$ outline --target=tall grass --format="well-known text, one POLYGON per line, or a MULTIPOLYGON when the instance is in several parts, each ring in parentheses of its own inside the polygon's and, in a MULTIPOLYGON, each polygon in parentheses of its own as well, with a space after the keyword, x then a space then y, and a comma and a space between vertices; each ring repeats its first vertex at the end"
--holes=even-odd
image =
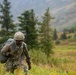
MULTIPOLYGON (((61 70, 56 68, 55 67, 51 68, 47 66, 43 66, 41 67, 42 66, 32 65, 32 69, 28 72, 28 75, 76 75, 76 71, 71 70, 67 71, 69 72, 61 70)), ((16 69, 14 72, 14 74, 9 73, 11 72, 6 72, 4 69, 4 67, 1 63, 0 66, 1 67, 0 70, 0 75, 24 75, 23 69, 19 68, 21 69, 16 69)))
MULTIPOLYGON (((33 65, 32 63, 32 68, 29 72, 28 75, 76 75, 76 46, 57 46, 52 50, 54 50, 54 54, 50 55, 49 60, 48 58, 49 62, 47 62, 47 58, 45 54, 46 53, 41 52, 41 50, 36 50, 38 51, 34 50, 31 50, 30 53, 32 61, 33 65)), ((9 73, 11 72, 6 72, 4 68, 4 64, 0 64, 0 75, 24 75, 24 72, 22 68, 18 69, 15 70, 14 74, 9 73)))

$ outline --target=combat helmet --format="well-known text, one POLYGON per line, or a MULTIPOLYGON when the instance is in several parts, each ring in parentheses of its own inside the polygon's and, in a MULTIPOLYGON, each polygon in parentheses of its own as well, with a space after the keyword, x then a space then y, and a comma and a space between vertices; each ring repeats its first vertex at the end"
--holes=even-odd
POLYGON ((14 40, 24 40, 24 38, 25 38, 23 33, 19 31, 15 33, 14 36, 14 40))

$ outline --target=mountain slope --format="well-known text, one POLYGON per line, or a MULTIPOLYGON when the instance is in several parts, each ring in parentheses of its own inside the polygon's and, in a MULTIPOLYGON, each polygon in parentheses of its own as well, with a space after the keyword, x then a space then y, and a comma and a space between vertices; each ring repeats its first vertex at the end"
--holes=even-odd
POLYGON ((55 27, 59 29, 64 29, 62 28, 69 27, 75 25, 76 25, 76 7, 75 9, 76 5, 76 2, 75 2, 73 3, 72 3, 57 10, 53 11, 54 13, 55 18, 56 17, 55 21, 53 23, 53 27, 55 27))
MULTIPOLYGON (((62 29, 61 30, 66 27, 68 27, 72 25, 76 24, 75 20, 76 18, 76 7, 75 9, 76 5, 76 0, 17 0, 19 1, 15 0, 9 0, 11 3, 11 11, 14 16, 14 18, 13 18, 15 21, 16 23, 18 21, 17 17, 20 16, 21 13, 24 13, 22 12, 30 9, 34 9, 34 10, 36 14, 36 16, 40 17, 41 19, 41 17, 44 13, 48 6, 49 8, 50 6, 50 11, 51 15, 55 17, 55 19, 52 24, 53 29, 54 28, 57 28, 58 30, 62 29)), ((0 0, 0 2, 1 4, 3 0, 0 0)))

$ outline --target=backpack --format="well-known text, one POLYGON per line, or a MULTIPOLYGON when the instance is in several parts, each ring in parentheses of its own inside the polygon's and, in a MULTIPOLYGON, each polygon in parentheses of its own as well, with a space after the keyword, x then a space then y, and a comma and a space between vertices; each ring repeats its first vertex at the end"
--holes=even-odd
POLYGON ((10 43, 9 44, 15 40, 13 39, 9 38, 11 39, 9 39, 5 42, 3 43, 1 48, 0 49, 0 61, 1 63, 5 63, 7 61, 8 57, 9 56, 5 56, 2 52, 1 54, 1 50, 6 44, 10 43))

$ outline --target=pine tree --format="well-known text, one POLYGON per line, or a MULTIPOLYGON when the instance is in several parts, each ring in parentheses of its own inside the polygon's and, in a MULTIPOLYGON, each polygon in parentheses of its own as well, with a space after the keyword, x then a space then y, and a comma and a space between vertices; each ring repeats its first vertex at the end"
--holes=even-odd
POLYGON ((11 9, 10 2, 7 1, 9 0, 4 0, 2 5, 1 3, 0 6, 0 14, 1 12, 0 18, 0 22, 2 30, 3 31, 4 30, 6 32, 15 30, 14 29, 15 25, 13 23, 12 17, 13 17, 10 13, 10 7, 11 9))
POLYGON ((19 23, 20 21, 19 26, 20 26, 20 30, 24 32, 25 36, 25 42, 28 44, 29 48, 33 48, 37 46, 37 37, 36 24, 35 14, 33 10, 31 10, 27 11, 29 10, 25 11, 22 15, 21 13, 21 16, 17 17, 19 18, 19 23))
POLYGON ((37 33, 36 26, 37 20, 35 16, 34 10, 31 10, 30 13, 30 33, 29 37, 32 37, 27 40, 31 39, 31 43, 30 41, 31 45, 32 48, 37 47, 37 43, 38 45, 37 40, 37 33))
POLYGON ((54 28, 53 39, 56 40, 58 39, 57 33, 57 30, 55 29, 54 28))
POLYGON ((50 15, 49 11, 49 7, 44 14, 45 15, 41 18, 43 18, 43 22, 42 22, 40 34, 41 36, 41 46, 43 50, 47 56, 47 58, 50 54, 50 53, 54 52, 52 50, 53 45, 52 44, 52 31, 50 22, 52 18, 50 15))
POLYGON ((61 40, 67 39, 66 33, 64 29, 63 33, 60 38, 63 39, 61 40))

